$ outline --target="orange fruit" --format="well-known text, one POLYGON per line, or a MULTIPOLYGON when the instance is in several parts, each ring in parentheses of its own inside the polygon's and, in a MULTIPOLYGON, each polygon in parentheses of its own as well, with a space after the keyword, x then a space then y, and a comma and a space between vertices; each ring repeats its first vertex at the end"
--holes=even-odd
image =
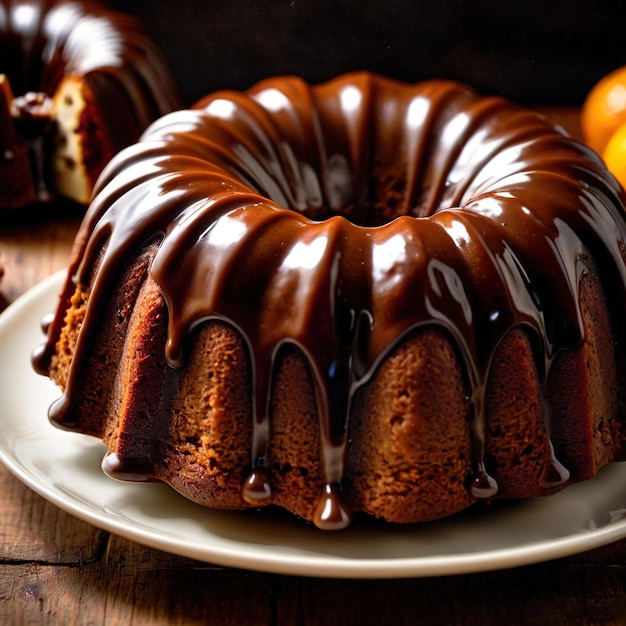
POLYGON ((598 153, 602 153, 610 138, 621 125, 626 122, 626 66, 615 70, 604 77, 590 90, 583 105, 581 113, 581 129, 586 143, 598 153))
POLYGON ((602 154, 602 156, 608 169, 618 180, 622 186, 626 188, 626 123, 623 123, 611 136, 602 154))

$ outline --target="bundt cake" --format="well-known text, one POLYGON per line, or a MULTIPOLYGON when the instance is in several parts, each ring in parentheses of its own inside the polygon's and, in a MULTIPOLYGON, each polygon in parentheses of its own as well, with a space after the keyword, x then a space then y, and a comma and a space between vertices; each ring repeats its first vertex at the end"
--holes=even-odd
POLYGON ((47 342, 32 353, 35 368, 58 382, 64 395, 49 408, 53 424, 104 439, 109 449, 102 468, 121 479, 165 481, 189 499, 211 507, 233 509, 275 504, 326 529, 344 528, 358 512, 393 522, 411 523, 449 516, 481 500, 544 496, 593 475, 600 466, 623 457, 625 254, 624 193, 595 154, 539 115, 497 97, 481 97, 465 85, 437 80, 409 85, 367 73, 353 73, 315 87, 293 77, 266 80, 245 93, 222 91, 155 122, 137 143, 121 152, 105 169, 80 230, 55 317, 47 327, 47 342))
POLYGON ((136 141, 143 130, 158 117, 180 107, 179 94, 164 59, 154 44, 131 17, 110 10, 91 0, 0 0, 0 135, 0 207, 18 207, 37 201, 46 201, 58 194, 85 205, 89 200, 95 180, 108 160, 122 148, 136 141))

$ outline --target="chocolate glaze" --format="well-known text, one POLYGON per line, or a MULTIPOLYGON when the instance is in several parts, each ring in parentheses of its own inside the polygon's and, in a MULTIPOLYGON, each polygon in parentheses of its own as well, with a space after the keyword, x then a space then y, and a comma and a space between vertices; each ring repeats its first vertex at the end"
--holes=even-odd
MULTIPOLYGON (((98 116, 105 127, 104 137, 100 136, 101 149, 107 151, 107 158, 137 139, 142 131, 156 118, 180 106, 179 95, 164 60, 154 44, 146 36, 139 24, 130 16, 109 10, 99 3, 91 0, 0 0, 0 72, 7 75, 18 101, 23 100, 22 94, 37 91, 52 98, 64 79, 77 76, 86 84, 98 106, 98 116)), ((32 134, 33 126, 28 124, 27 131, 32 134)))
MULTIPOLYGON (((340 498, 347 427, 354 391, 368 380, 389 351, 413 328, 431 323, 444 328, 456 344, 466 370, 472 414, 475 471, 467 484, 476 498, 491 498, 499 489, 484 464, 485 392, 494 351, 512 328, 522 325, 536 342, 539 374, 544 383, 557 351, 577 346, 584 339, 577 293, 587 254, 595 259, 601 276, 618 285, 623 302, 626 273, 623 254, 626 235, 622 191, 594 154, 537 115, 498 98, 481 98, 463 85, 436 80, 411 86, 359 72, 314 88, 293 77, 266 81, 246 93, 221 92, 203 99, 195 108, 166 116, 153 125, 138 144, 126 150, 108 166, 82 226, 56 316, 49 328, 48 341, 33 357, 39 371, 46 373, 75 284, 88 285, 95 264, 100 261, 73 361, 78 363, 119 274, 150 241, 161 240, 151 271, 168 304, 169 324, 166 357, 172 368, 184 367, 188 336, 195 327, 211 317, 226 320, 241 332, 249 348, 253 374, 251 472, 243 487, 244 498, 253 503, 269 498, 272 479, 265 460, 270 430, 268 410, 274 359, 282 344, 295 343, 308 360, 317 392, 323 478, 315 523, 324 528, 343 528, 351 518, 340 498)), ((50 419, 61 424, 73 424, 74 370, 62 400, 51 407, 50 419)), ((567 471, 555 458, 545 474, 546 487, 567 481, 567 471)))

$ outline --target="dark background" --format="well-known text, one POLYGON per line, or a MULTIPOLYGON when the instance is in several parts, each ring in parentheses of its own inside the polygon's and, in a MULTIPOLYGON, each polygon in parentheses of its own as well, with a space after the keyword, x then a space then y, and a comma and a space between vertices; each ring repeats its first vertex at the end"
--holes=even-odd
POLYGON ((624 2, 585 2, 578 0, 538 0, 511 2, 504 0, 459 0, 432 2, 402 0, 256 0, 111 0, 111 6, 138 15, 164 52, 189 104, 208 92, 223 88, 245 89, 266 76, 288 73, 297 74, 312 82, 320 82, 346 71, 364 68, 411 82, 432 77, 455 78, 468 83, 486 93, 498 93, 526 104, 580 105, 591 86, 608 71, 626 64, 626 7, 624 2))

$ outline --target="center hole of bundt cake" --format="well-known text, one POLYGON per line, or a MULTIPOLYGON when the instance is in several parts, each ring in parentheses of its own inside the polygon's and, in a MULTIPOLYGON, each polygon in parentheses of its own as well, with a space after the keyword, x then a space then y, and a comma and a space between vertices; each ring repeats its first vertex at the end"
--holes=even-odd
POLYGON ((318 162, 311 162, 308 154, 299 154, 297 145, 283 150, 292 156, 281 167, 264 156, 242 149, 235 152, 242 164, 241 181, 250 186, 258 193, 282 206, 315 221, 323 221, 340 215, 356 225, 364 227, 375 227, 385 225, 402 216, 428 217, 440 209, 445 198, 449 198, 455 185, 447 180, 437 187, 432 176, 411 172, 411 168, 399 157, 398 163, 390 161, 390 156, 384 151, 379 155, 370 156, 368 162, 355 165, 348 156, 337 152, 318 162))
POLYGON ((309 200, 304 208, 296 202, 290 202, 283 198, 272 198, 285 206, 315 221, 324 221, 340 214, 356 225, 364 227, 382 226, 401 216, 408 215, 419 217, 429 213, 428 209, 424 210, 420 207, 416 207, 407 202, 405 181, 397 180, 390 176, 386 179, 381 175, 372 175, 361 192, 355 192, 352 174, 338 167, 333 168, 331 162, 328 173, 329 183, 325 198, 311 200, 310 190, 304 189, 299 190, 295 197, 306 195, 309 200))

